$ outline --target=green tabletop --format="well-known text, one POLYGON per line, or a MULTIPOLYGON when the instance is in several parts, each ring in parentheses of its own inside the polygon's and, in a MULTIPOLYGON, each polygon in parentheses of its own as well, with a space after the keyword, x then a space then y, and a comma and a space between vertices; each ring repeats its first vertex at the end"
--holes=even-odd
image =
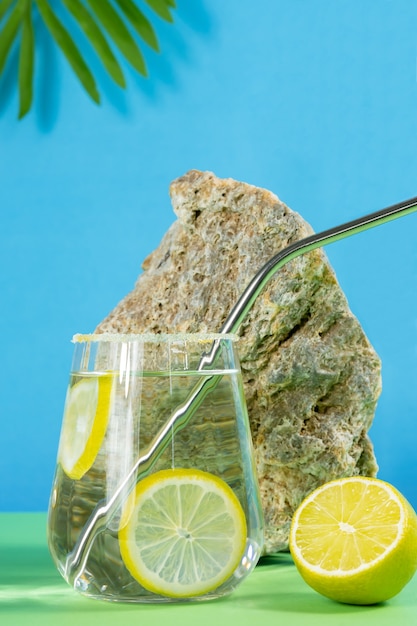
POLYGON ((234 594, 221 600, 199 603, 160 605, 139 605, 118 604, 88 599, 70 589, 55 569, 48 552, 45 536, 46 514, 16 514, 2 513, 0 517, 0 626, 38 625, 47 626, 97 626, 124 626, 136 624, 143 626, 289 626, 293 625, 306 626, 339 626, 388 625, 415 626, 417 622, 417 575, 399 595, 383 605, 364 607, 341 605, 322 597, 309 588, 300 577, 287 553, 265 558, 234 594))

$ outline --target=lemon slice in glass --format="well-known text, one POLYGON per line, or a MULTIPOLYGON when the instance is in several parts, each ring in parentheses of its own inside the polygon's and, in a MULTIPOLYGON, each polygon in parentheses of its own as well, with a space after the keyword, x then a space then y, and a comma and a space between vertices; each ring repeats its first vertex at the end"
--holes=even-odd
POLYGON ((104 439, 108 421, 109 414, 112 378, 107 376, 83 378, 69 388, 65 405, 62 431, 58 454, 58 461, 67 475, 74 480, 79 480, 90 469, 94 462, 104 439))
POLYGON ((417 568, 417 516, 409 503, 392 485, 378 479, 357 476, 328 482, 312 492, 300 505, 293 517, 290 533, 290 549, 295 563, 305 581, 318 592, 337 601, 352 604, 375 604, 395 596, 413 576, 417 568))
POLYGON ((164 596, 182 598, 203 595, 215 590, 231 576, 241 561, 245 549, 247 532, 245 516, 240 502, 230 487, 221 479, 209 473, 194 469, 173 469, 156 472, 139 482, 132 498, 127 501, 121 520, 119 535, 120 550, 124 563, 131 574, 145 589, 164 596))

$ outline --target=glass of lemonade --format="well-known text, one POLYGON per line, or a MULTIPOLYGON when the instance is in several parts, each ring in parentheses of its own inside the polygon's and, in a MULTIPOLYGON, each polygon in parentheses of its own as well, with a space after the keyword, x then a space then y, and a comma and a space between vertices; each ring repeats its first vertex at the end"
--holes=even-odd
POLYGON ((62 576, 77 590, 89 597, 128 602, 171 602, 213 599, 229 594, 240 584, 256 565, 262 550, 263 522, 247 413, 234 335, 199 334, 145 335, 98 334, 74 336, 75 350, 66 400, 55 475, 50 501, 48 520, 48 538, 51 554, 62 576))

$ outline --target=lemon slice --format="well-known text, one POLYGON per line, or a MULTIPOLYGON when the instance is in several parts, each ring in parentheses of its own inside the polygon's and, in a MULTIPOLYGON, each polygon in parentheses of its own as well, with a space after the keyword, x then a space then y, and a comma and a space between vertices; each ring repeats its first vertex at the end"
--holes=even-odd
POLYGON ((398 593, 413 576, 417 568, 417 517, 409 502, 393 487, 382 480, 357 476, 331 481, 312 492, 301 504, 294 515, 290 532, 290 549, 295 563, 305 581, 318 592, 337 601, 352 604, 373 604, 389 599, 398 593))
POLYGON ((104 438, 107 426, 110 406, 111 384, 111 376, 101 376, 82 379, 69 388, 65 405, 62 431, 58 455, 58 461, 67 475, 74 480, 79 480, 93 465, 104 438))
POLYGON ((216 589, 232 575, 242 558, 245 549, 247 532, 245 516, 238 498, 225 482, 212 474, 195 469, 174 469, 158 471, 139 482, 134 495, 134 502, 127 502, 121 521, 119 533, 120 550, 124 562, 133 577, 147 590, 165 596, 181 598, 203 595, 216 589))

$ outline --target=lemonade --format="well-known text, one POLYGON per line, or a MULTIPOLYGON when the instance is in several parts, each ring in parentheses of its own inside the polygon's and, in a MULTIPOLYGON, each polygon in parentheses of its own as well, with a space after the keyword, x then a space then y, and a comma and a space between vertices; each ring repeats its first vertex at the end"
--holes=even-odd
MULTIPOLYGON (((57 466, 50 502, 48 528, 50 550, 60 572, 77 590, 91 597, 134 602, 178 601, 190 598, 214 598, 230 593, 252 569, 259 558, 262 544, 262 518, 240 372, 232 348, 227 346, 223 356, 234 355, 227 368, 196 371, 192 358, 183 361, 190 348, 190 340, 174 351, 175 358, 181 353, 181 368, 173 369, 172 353, 168 369, 149 371, 144 369, 143 344, 125 341, 126 350, 116 343, 115 350, 91 356, 90 352, 75 363, 89 366, 71 374, 62 427, 57 466), (168 445, 152 459, 149 475, 138 482, 134 490, 127 485, 120 499, 121 504, 110 512, 95 535, 76 577, 68 567, 69 559, 92 516, 99 506, 110 501, 139 457, 145 453, 174 411, 188 399, 195 385, 206 378, 216 382, 194 411, 188 424, 171 436, 168 445), (184 568, 196 578, 185 584, 168 584, 163 580, 168 564, 157 563, 158 575, 151 571, 153 561, 165 540, 173 554, 182 554, 184 568), (146 572, 137 548, 149 534, 155 548, 145 550, 146 572), (165 493, 156 511, 151 508, 148 489, 165 493), (207 520, 207 526, 202 533, 198 519, 207 520), (155 515, 160 520, 157 532, 154 522, 155 515), (162 526, 160 519, 167 520, 168 529, 162 526), (165 471, 171 478, 167 489, 165 471), (162 581, 156 585, 151 581, 156 577, 162 581), (184 363, 193 368, 184 371, 184 363)), ((180 572, 169 573, 170 579, 178 579, 180 572)), ((179 570, 181 558, 171 560, 179 570)))

